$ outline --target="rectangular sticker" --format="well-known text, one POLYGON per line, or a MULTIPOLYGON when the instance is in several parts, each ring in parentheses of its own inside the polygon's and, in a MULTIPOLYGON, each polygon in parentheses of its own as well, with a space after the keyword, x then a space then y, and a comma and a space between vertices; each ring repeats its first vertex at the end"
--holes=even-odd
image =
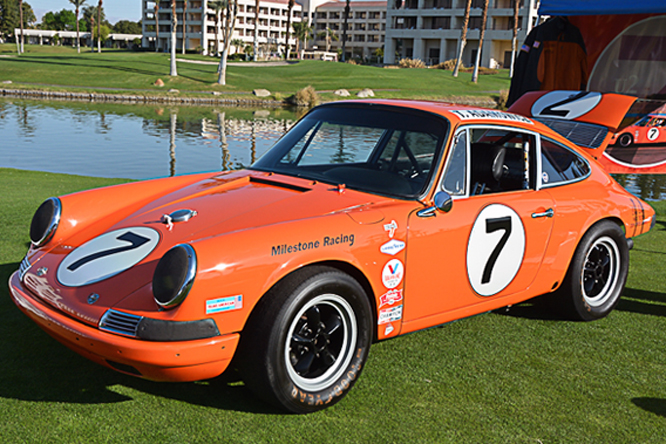
POLYGON ((394 307, 380 310, 379 315, 378 325, 386 324, 387 323, 400 320, 402 317, 402 310, 403 306, 401 305, 394 307))
POLYGON ((210 314, 241 309, 243 308, 242 295, 237 295, 235 296, 226 297, 212 300, 206 300, 206 314, 210 314))

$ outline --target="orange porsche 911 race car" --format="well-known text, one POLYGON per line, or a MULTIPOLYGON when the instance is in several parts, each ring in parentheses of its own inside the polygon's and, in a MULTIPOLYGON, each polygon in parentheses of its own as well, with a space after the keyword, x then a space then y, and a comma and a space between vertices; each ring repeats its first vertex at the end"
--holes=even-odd
POLYGON ((335 404, 351 389, 364 367, 371 343, 546 295, 577 320, 593 320, 607 315, 618 302, 627 278, 631 238, 648 231, 655 222, 652 208, 626 191, 601 168, 592 154, 609 141, 614 121, 603 112, 625 96, 599 95, 596 104, 567 94, 558 96, 531 95, 517 103, 520 114, 431 102, 382 100, 329 103, 313 109, 293 127, 253 166, 242 171, 209 173, 137 182, 50 198, 38 208, 30 225, 31 248, 10 281, 11 295, 19 308, 52 336, 85 357, 127 374, 160 381, 192 381, 216 377, 229 367, 238 369, 247 386, 258 396, 291 412, 306 413, 335 404), (560 132, 566 132, 577 145, 526 114, 537 114, 560 132))

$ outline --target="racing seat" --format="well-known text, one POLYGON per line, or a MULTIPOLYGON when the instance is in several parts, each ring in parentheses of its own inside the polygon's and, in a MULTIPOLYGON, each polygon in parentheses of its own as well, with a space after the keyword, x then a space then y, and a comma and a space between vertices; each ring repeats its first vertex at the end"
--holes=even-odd
POLYGON ((479 142, 471 144, 471 153, 472 173, 471 177, 472 189, 472 195, 496 192, 501 191, 500 180, 504 173, 504 163, 506 155, 506 148, 502 146, 489 143, 479 142))

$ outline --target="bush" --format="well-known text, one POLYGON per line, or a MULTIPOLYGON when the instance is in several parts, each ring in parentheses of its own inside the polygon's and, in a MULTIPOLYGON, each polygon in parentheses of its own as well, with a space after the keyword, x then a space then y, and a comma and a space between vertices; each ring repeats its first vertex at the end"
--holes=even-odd
POLYGON ((509 92, 508 90, 500 90, 499 94, 500 95, 496 97, 497 109, 504 110, 508 109, 507 108, 507 104, 509 92))
POLYGON ((320 99, 314 88, 311 86, 307 86, 288 98, 287 102, 293 105, 307 107, 313 107, 319 104, 320 99))
POLYGON ((422 60, 418 59, 412 59, 404 58, 399 61, 399 66, 402 68, 426 68, 425 64, 422 60))
POLYGON ((433 66, 432 68, 439 69, 441 69, 453 71, 455 67, 456 61, 456 59, 451 59, 433 66))

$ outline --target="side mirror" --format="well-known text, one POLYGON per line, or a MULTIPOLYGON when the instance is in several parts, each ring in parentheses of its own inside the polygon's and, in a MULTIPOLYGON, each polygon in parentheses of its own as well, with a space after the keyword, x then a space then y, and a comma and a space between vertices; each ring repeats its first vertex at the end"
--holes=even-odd
POLYGON ((437 209, 442 212, 447 213, 452 209, 453 201, 451 196, 445 191, 440 191, 435 194, 434 199, 434 204, 437 209))
POLYGON ((447 213, 452 209, 453 201, 452 197, 448 193, 444 191, 440 191, 435 194, 434 199, 434 206, 429 207, 421 210, 417 212, 417 216, 422 217, 432 217, 436 215, 436 211, 447 213))

